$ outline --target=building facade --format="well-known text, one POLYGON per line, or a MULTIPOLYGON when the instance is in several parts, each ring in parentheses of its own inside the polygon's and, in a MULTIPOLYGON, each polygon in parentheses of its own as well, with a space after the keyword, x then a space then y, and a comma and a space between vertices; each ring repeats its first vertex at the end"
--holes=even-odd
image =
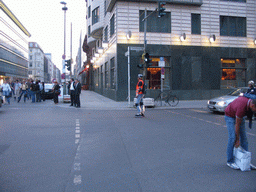
POLYGON ((126 1, 118 0, 87 0, 88 12, 87 16, 88 34, 88 42, 91 52, 90 62, 94 64, 93 88, 96 92, 118 101, 125 100, 128 95, 128 63, 127 52, 129 46, 130 54, 130 82, 131 96, 135 95, 135 88, 137 80, 137 74, 144 72, 136 66, 143 62, 142 55, 144 51, 150 55, 151 64, 146 70, 147 97, 155 97, 162 85, 166 89, 172 90, 181 99, 206 99, 229 92, 231 87, 247 86, 248 80, 256 80, 255 69, 256 65, 255 61, 256 55, 255 46, 256 30, 256 1, 252 0, 166 0, 164 16, 158 18, 158 1, 146 0, 130 0, 126 1), (147 16, 145 25, 145 16, 147 16), (107 46, 104 48, 105 42, 107 46))
POLYGON ((51 58, 51 53, 44 53, 44 52, 41 48, 38 43, 34 42, 29 42, 29 72, 28 70, 29 78, 30 78, 34 80, 40 80, 41 82, 50 83, 54 80, 57 80, 59 83, 60 81, 60 70, 52 63, 51 58))
POLYGON ((18 79, 22 80, 28 78, 28 40, 31 35, 30 34, 18 19, 11 11, 7 6, 2 0, 0 0, 0 84, 2 84, 3 80, 7 80, 12 81, 18 79))

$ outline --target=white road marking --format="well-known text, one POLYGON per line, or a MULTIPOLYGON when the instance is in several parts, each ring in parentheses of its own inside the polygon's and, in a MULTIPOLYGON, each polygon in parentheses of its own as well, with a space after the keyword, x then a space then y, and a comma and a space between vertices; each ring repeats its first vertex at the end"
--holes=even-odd
POLYGON ((77 185, 82 183, 82 176, 80 175, 75 175, 74 178, 74 184, 77 185))
POLYGON ((80 134, 75 134, 75 138, 80 138, 80 134))
POLYGON ((75 133, 80 133, 80 130, 75 130, 75 133))

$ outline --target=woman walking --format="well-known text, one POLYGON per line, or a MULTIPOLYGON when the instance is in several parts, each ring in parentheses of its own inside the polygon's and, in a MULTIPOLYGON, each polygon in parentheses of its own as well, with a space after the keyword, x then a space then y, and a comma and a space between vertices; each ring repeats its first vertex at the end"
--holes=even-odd
POLYGON ((9 105, 10 103, 10 96, 11 90, 12 92, 10 85, 5 81, 7 80, 5 80, 1 87, 3 92, 3 95, 6 99, 8 103, 9 105))
POLYGON ((57 104, 58 104, 58 96, 60 93, 60 87, 57 81, 55 80, 53 89, 54 97, 54 103, 57 104))

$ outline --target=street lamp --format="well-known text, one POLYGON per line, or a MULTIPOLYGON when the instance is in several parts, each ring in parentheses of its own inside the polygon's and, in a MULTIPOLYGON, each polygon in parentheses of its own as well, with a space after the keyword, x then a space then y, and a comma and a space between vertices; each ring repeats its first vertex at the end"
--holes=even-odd
MULTIPOLYGON (((65 73, 65 67, 66 51, 66 12, 68 9, 66 6, 67 3, 63 1, 59 2, 62 4, 63 4, 63 8, 62 9, 64 12, 64 54, 62 58, 64 60, 62 61, 63 67, 63 73, 65 73)), ((64 94, 62 95, 66 94, 66 76, 65 74, 65 78, 63 90, 64 94)))

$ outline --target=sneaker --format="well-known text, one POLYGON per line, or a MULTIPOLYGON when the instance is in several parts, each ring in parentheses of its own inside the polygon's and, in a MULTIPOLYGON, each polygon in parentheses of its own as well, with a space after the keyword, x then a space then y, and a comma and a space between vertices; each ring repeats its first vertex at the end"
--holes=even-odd
POLYGON ((142 116, 141 113, 138 113, 134 116, 142 116))
POLYGON ((237 170, 240 169, 235 163, 227 163, 227 167, 228 166, 233 169, 237 170))
POLYGON ((256 170, 256 166, 255 166, 252 164, 250 164, 251 170, 256 170))

